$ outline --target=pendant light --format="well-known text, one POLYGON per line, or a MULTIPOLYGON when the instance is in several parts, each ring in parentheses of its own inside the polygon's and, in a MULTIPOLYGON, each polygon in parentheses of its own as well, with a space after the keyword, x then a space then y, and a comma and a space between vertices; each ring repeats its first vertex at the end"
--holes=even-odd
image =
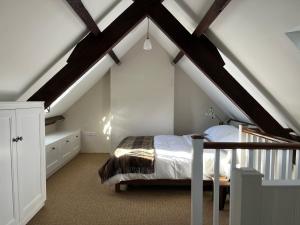
POLYGON ((149 17, 148 19, 147 34, 144 44, 143 48, 145 49, 143 50, 150 51, 152 49, 152 45, 151 41, 149 37, 149 17))

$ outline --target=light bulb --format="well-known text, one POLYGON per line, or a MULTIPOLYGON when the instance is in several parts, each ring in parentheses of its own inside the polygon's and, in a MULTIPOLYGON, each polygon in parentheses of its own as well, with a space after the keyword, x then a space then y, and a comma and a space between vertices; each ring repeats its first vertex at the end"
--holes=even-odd
POLYGON ((148 51, 152 49, 152 44, 150 39, 149 38, 148 36, 145 40, 144 45, 144 50, 148 51))

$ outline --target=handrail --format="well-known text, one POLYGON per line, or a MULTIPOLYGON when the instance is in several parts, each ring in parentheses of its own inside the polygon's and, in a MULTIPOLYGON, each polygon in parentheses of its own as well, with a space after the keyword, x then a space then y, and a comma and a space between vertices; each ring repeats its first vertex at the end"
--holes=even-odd
POLYGON ((252 123, 242 121, 235 119, 229 119, 227 122, 227 124, 230 124, 232 121, 242 125, 252 126, 256 127, 256 125, 252 123))
POLYGON ((249 134, 262 138, 272 141, 277 142, 295 143, 300 143, 298 142, 290 139, 282 138, 284 137, 279 137, 266 133, 264 133, 257 129, 249 128, 243 126, 242 128, 242 132, 248 134, 249 134))
POLYGON ((203 148, 206 149, 245 149, 252 150, 250 149, 256 150, 260 149, 261 150, 285 150, 300 149, 300 143, 268 143, 250 142, 204 142, 203 144, 203 148))

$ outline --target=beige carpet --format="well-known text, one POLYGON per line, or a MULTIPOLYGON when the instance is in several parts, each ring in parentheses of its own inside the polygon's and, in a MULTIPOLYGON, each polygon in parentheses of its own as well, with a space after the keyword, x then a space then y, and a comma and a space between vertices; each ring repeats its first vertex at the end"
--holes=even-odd
MULTIPOLYGON (((29 223, 29 225, 190 225, 190 190, 186 187, 141 187, 129 188, 126 192, 116 193, 107 186, 101 185, 97 172, 108 156, 104 154, 80 154, 63 168, 51 177, 47 182, 47 201, 45 206, 29 223)), ((211 216, 212 212, 212 200, 211 193, 205 193, 205 207, 204 211, 205 217, 205 224, 212 224, 211 216)), ((221 212, 221 224, 228 224, 228 204, 225 211, 221 212)))

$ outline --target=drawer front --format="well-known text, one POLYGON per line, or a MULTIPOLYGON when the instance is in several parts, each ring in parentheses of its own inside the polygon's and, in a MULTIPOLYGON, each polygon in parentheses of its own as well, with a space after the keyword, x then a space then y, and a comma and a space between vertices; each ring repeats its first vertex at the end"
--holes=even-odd
POLYGON ((46 165, 47 175, 51 173, 53 171, 58 167, 59 167, 60 161, 60 153, 59 144, 52 144, 48 146, 46 146, 46 165))
POLYGON ((73 139, 72 136, 69 136, 67 137, 63 139, 62 138, 61 145, 61 153, 62 161, 65 162, 69 160, 72 154, 72 143, 73 139))
POLYGON ((79 132, 76 132, 74 135, 73 150, 77 153, 80 151, 81 147, 81 137, 79 132))

